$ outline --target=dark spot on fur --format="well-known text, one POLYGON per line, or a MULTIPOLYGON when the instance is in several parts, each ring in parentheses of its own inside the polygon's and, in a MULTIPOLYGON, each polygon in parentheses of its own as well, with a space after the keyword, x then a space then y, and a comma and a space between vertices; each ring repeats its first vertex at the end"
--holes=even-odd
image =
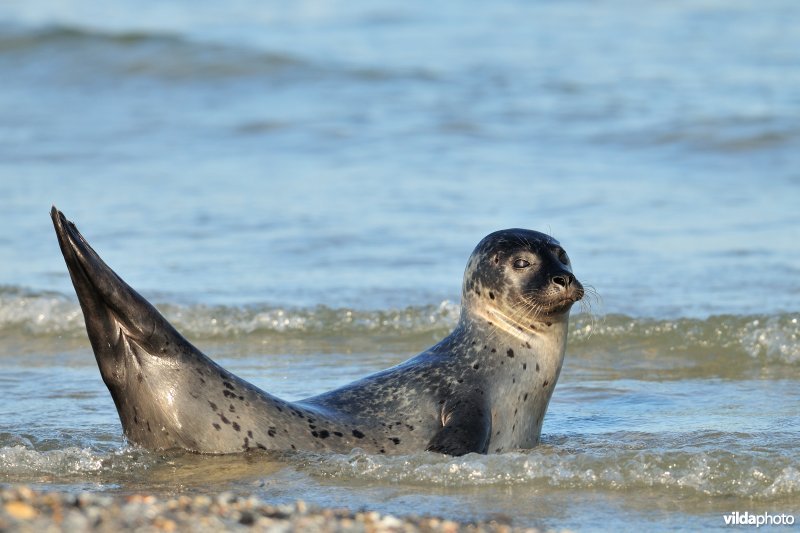
POLYGON ((229 406, 229 412, 234 413, 235 413, 235 408, 231 403, 229 406))
POLYGON ((316 438, 318 437, 318 432, 316 431, 311 431, 311 435, 316 438))
POLYGON ((309 428, 313 430, 316 429, 316 425, 312 424, 309 424, 309 428))
POLYGON ((296 450, 297 449, 295 445, 293 444, 291 444, 291 446, 292 450, 296 450))
POLYGON ((256 445, 259 449, 263 450, 267 450, 267 448, 263 445, 260 443, 256 442, 256 445))
POLYGON ((547 387, 549 383, 549 381, 545 380, 543 383, 543 387, 547 387))
POLYGON ((364 438, 365 435, 363 433, 356 429, 353 429, 352 431, 352 435, 357 438, 360 439, 364 438))
POLYGON ((223 381, 223 385, 228 389, 231 390, 235 390, 235 387, 230 383, 226 381, 223 381))
POLYGON ((544 323, 547 324, 545 325, 549 327, 552 326, 552 322, 548 321, 544 323))
POLYGON ((458 380, 457 378, 457 383, 463 383, 464 380, 460 378, 458 380))
POLYGON ((235 422, 233 422, 232 425, 233 429, 238 432, 241 428, 239 424, 235 422))
POLYGON ((527 368, 527 363, 523 363, 523 370, 526 370, 527 368))
POLYGON ((201 377, 200 379, 199 377, 201 384, 206 384, 206 383, 205 379, 201 377))
POLYGON ((246 437, 245 436, 243 447, 243 449, 247 450, 249 447, 249 439, 246 437))
POLYGON ((383 454, 385 454, 386 453, 385 449, 382 448, 378 451, 383 454))
POLYGON ((390 440, 396 445, 400 444, 401 440, 399 438, 395 437, 392 437, 388 439, 390 440))
POLYGON ((524 400, 522 401, 527 401, 529 394, 527 393, 524 394, 524 400))
POLYGON ((148 432, 152 433, 151 427, 149 421, 147 421, 146 424, 148 432))
POLYGON ((228 424, 230 424, 230 420, 226 418, 223 414, 219 414, 220 417, 223 423, 228 424))
POLYGON ((535 369, 537 373, 538 372, 540 371, 540 367, 537 361, 535 369))
POLYGON ((480 367, 479 363, 475 363, 474 365, 473 363, 473 369, 478 370, 480 367))
POLYGON ((496 353, 496 349, 494 348, 492 348, 491 351, 491 353, 496 353))
POLYGON ((499 258, 499 254, 495 254, 493 259, 495 264, 498 264, 500 259, 499 258))
POLYGON ((218 423, 214 422, 216 423, 212 423, 212 426, 218 431, 222 430, 221 429, 221 427, 218 423))
POLYGON ((223 390, 223 395, 227 398, 235 398, 236 396, 236 395, 228 390, 223 390))
POLYGON ((276 407, 279 412, 283 412, 283 410, 280 406, 276 405, 276 407))
POLYGON ((490 290, 489 295, 490 299, 493 300, 495 299, 495 296, 493 292, 491 291, 490 290))
POLYGON ((247 433, 248 437, 253 438, 253 435, 252 430, 248 430, 247 433))
POLYGON ((140 384, 143 380, 144 380, 143 375, 141 372, 139 374, 138 372, 137 379, 140 384))
POLYGON ((343 437, 343 435, 342 433, 338 431, 334 431, 333 434, 338 437, 343 437))
POLYGON ((275 437, 276 433, 276 428, 274 427, 270 427, 268 430, 268 435, 271 437, 275 437))
POLYGON ((325 439, 329 437, 330 435, 329 431, 325 430, 321 430, 319 433, 319 437, 323 439, 325 439))
POLYGON ((512 349, 508 349, 507 352, 507 357, 512 358, 514 357, 514 351, 512 349))
POLYGON ((414 431, 414 429, 415 429, 413 425, 406 424, 407 429, 410 431, 414 431))
POLYGON ((244 400, 244 397, 240 395, 239 397, 238 395, 238 398, 240 401, 244 400))

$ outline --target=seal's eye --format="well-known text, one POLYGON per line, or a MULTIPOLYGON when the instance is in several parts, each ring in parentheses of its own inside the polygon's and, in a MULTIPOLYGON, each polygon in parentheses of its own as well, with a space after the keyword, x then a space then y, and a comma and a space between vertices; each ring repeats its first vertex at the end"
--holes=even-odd
POLYGON ((565 251, 565 250, 560 248, 557 253, 558 258, 561 263, 567 265, 569 264, 569 259, 565 251))
POLYGON ((523 259, 516 259, 513 264, 514 268, 518 269, 522 269, 527 267, 531 265, 530 264, 529 262, 523 259))

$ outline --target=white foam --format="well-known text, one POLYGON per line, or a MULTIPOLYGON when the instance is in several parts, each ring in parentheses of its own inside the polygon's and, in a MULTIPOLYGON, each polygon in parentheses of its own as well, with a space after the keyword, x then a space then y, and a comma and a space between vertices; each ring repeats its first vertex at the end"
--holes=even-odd
POLYGON ((435 485, 446 487, 475 487, 495 485, 526 485, 578 489, 604 489, 618 491, 639 490, 643 488, 662 488, 686 490, 712 496, 734 496, 765 499, 779 495, 800 494, 800 472, 796 466, 779 467, 780 461, 750 457, 745 460, 731 452, 707 452, 615 450, 584 452, 557 451, 539 448, 531 451, 493 455, 472 454, 461 457, 446 457, 430 453, 395 457, 375 456, 356 449, 348 455, 306 456, 304 465, 312 474, 333 478, 348 478, 393 483, 435 485))

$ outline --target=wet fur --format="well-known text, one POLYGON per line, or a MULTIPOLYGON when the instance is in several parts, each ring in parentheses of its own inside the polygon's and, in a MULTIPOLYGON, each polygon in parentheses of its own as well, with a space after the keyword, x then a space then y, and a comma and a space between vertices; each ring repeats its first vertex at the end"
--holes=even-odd
POLYGON ((583 289, 559 257, 562 252, 557 242, 544 234, 527 230, 506 230, 486 236, 472 254, 466 270, 462 294, 462 315, 454 331, 439 343, 406 362, 327 393, 295 402, 286 402, 225 371, 181 336, 151 304, 117 276, 101 259, 73 225, 54 207, 51 214, 60 246, 85 317, 88 335, 104 380, 115 402, 126 437, 132 442, 151 449, 179 448, 204 453, 231 453, 254 449, 277 450, 295 449, 346 452, 356 447, 375 453, 398 454, 428 450, 455 455, 472 452, 489 453, 534 446, 538 441, 543 418, 564 359, 569 307, 583 296, 583 289), (536 262, 528 269, 515 269, 512 261, 521 256, 536 262), (568 281, 565 287, 553 281, 557 278, 568 281))

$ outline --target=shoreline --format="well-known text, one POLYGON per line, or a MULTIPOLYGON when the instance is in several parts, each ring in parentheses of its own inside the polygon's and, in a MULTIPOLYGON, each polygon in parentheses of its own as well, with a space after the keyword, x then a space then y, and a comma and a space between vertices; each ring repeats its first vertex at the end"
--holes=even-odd
POLYGON ((355 512, 347 509, 320 508, 298 501, 293 504, 274 505, 250 495, 225 492, 209 495, 159 497, 151 494, 141 493, 125 496, 86 492, 79 493, 33 490, 23 484, 0 490, 0 531, 66 531, 73 532, 90 531, 109 532, 132 531, 225 531, 372 532, 504 532, 537 532, 537 529, 515 527, 494 521, 482 523, 461 523, 434 517, 408 516, 402 517, 365 510, 355 512))

